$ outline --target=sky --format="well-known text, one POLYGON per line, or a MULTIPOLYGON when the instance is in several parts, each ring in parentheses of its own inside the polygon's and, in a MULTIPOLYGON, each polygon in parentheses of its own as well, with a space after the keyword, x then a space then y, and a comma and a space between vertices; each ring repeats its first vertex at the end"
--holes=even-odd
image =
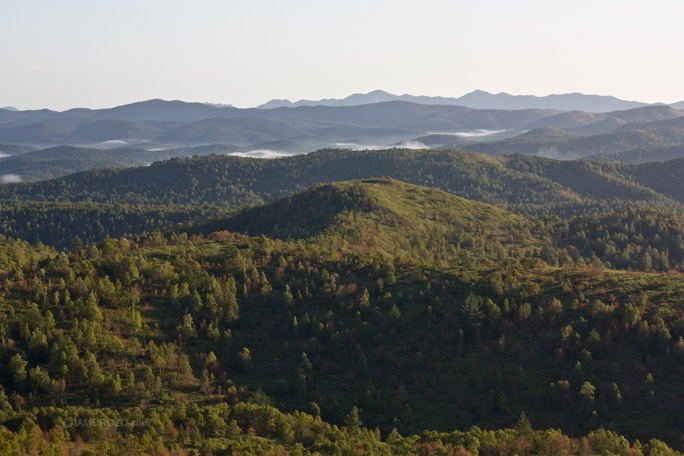
POLYGON ((684 63, 680 48, 684 40, 684 2, 680 0, 602 0, 544 1, 529 0, 411 1, 199 0, 189 1, 167 0, 0 0, 0 106, 13 106, 19 109, 105 108, 155 98, 228 104, 249 108, 273 99, 307 99, 338 98, 379 89, 398 94, 458 97, 474 90, 540 96, 576 92, 614 96, 629 100, 670 103, 684 100, 684 63))

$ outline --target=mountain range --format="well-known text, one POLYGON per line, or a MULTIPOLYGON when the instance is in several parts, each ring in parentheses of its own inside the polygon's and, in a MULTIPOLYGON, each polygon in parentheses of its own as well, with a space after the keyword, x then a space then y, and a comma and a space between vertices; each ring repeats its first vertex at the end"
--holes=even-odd
POLYGON ((114 168, 146 165, 152 162, 177 157, 213 154, 240 154, 245 156, 270 157, 293 155, 317 147, 344 147, 358 149, 377 149, 388 143, 396 147, 466 149, 495 156, 513 154, 537 155, 566 160, 579 158, 628 163, 641 163, 684 157, 684 113, 667 106, 652 106, 601 114, 581 112, 480 110, 436 105, 429 106, 400 102, 383 102, 377 104, 338 108, 320 107, 283 108, 271 110, 254 110, 250 113, 298 113, 296 118, 270 118, 248 117, 212 118, 192 122, 99 120, 79 125, 66 123, 31 125, 18 128, 0 124, 0 140, 6 131, 5 140, 35 139, 42 133, 44 139, 56 143, 95 143, 96 147, 57 146, 37 149, 31 146, 0 145, 0 175, 11 175, 13 180, 41 180, 96 168, 114 168), (501 131, 487 137, 448 133, 423 134, 440 128, 444 130, 481 131, 501 131), (152 147, 157 142, 142 142, 129 136, 145 134, 173 147, 152 147), (180 148, 177 144, 190 144, 180 148))
MULTIPOLYGON (((317 106, 352 106, 391 101, 404 101, 428 105, 451 105, 467 107, 477 109, 505 109, 510 110, 533 109, 548 109, 569 111, 576 110, 597 113, 628 109, 647 106, 648 103, 621 100, 611 96, 589 95, 575 93, 543 96, 523 95, 513 95, 506 93, 491 94, 485 91, 477 90, 457 98, 406 95, 396 95, 380 90, 376 90, 365 94, 354 94, 342 99, 300 100, 296 102, 280 99, 272 100, 257 107, 261 109, 270 109, 282 107, 317 106)), ((684 105, 684 101, 679 104, 684 105)))
POLYGON ((523 97, 473 92, 461 100, 484 100, 485 104, 469 103, 482 107, 499 106, 531 106, 535 109, 478 109, 456 105, 452 99, 402 96, 377 91, 313 106, 301 103, 288 107, 241 109, 230 106, 176 101, 152 100, 106 109, 74 109, 62 112, 46 110, 28 111, 0 110, 0 176, 5 181, 46 179, 94 168, 139 166, 174 157, 221 153, 268 157, 305 153, 324 148, 377 149, 391 147, 467 149, 495 156, 514 154, 538 155, 566 160, 578 158, 629 163, 641 163, 681 157, 684 152, 684 113, 672 106, 636 104, 607 97, 576 95, 545 97, 523 97), (597 105, 624 109, 598 112, 597 105), (561 105, 547 104, 549 100, 569 102, 561 105), (564 109, 545 109, 553 105, 564 109), (509 100, 507 105, 495 100, 509 100), (563 110, 580 107, 586 110, 563 110))

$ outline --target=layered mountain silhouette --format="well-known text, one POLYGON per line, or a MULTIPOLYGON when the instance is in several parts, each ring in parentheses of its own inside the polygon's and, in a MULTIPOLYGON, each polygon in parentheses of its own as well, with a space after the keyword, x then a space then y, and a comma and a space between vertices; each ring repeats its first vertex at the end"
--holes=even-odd
POLYGON ((429 105, 452 105, 468 107, 476 109, 506 109, 510 110, 529 109, 536 109, 577 110, 597 113, 628 109, 649 105, 645 103, 621 100, 611 96, 589 95, 578 93, 551 95, 541 97, 530 95, 513 95, 506 93, 491 94, 485 91, 477 90, 457 98, 406 95, 396 95, 380 90, 376 90, 365 94, 354 94, 342 99, 300 100, 296 102, 280 99, 272 100, 259 106, 262 110, 283 107, 314 106, 352 106, 397 100, 429 105))
POLYGON ((494 95, 479 91, 460 98, 396 96, 380 90, 366 94, 356 94, 341 100, 327 100, 323 103, 309 102, 270 104, 270 109, 241 109, 230 106, 176 101, 150 100, 108 109, 73 109, 61 112, 47 110, 21 111, 0 109, 0 176, 10 174, 24 180, 45 179, 94 168, 135 166, 173 157, 203 154, 211 147, 215 153, 242 153, 247 155, 270 157, 286 154, 306 153, 323 148, 377 149, 391 147, 468 149, 496 156, 516 153, 566 159, 589 158, 598 160, 640 163, 681 157, 684 144, 684 113, 671 106, 626 102, 614 98, 575 94, 544 97, 525 97, 502 94, 494 95), (72 146, 68 149, 55 149, 59 146, 72 146), (630 108, 606 111, 612 108, 630 108), (26 152, 34 153, 20 158, 26 152))

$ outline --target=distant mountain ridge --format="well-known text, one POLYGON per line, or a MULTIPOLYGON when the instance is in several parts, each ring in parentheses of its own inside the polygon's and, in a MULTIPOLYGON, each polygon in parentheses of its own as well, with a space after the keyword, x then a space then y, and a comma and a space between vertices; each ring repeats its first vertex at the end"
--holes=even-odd
POLYGON ((251 110, 243 116, 215 117, 194 122, 98 120, 79 124, 66 122, 40 122, 17 127, 0 125, 0 174, 18 175, 24 181, 40 180, 95 168, 115 168, 141 165, 174 157, 211 154, 238 154, 257 157, 275 157, 331 147, 370 150, 395 147, 418 149, 438 148, 470 150, 496 156, 515 154, 536 155, 565 160, 584 158, 613 162, 640 163, 684 157, 684 113, 667 106, 650 106, 602 114, 574 111, 561 113, 548 110, 477 110, 454 106, 434 105, 430 106, 400 101, 393 101, 350 107, 307 107, 251 110), (42 147, 37 151, 25 145, 1 145, 21 142, 40 138, 49 143, 75 144, 76 147, 42 147))
POLYGON ((324 148, 374 149, 392 147, 429 148, 464 148, 497 156, 515 153, 570 159, 592 156, 609 161, 646 162, 681 156, 684 144, 684 112, 667 105, 647 105, 608 97, 574 94, 541 97, 473 92, 460 98, 399 96, 378 90, 367 94, 354 94, 342 100, 304 101, 294 103, 279 101, 271 103, 272 109, 247 108, 155 99, 104 109, 75 108, 62 112, 48 110, 18 111, 0 109, 0 146, 0 162, 0 174, 19 174, 22 180, 45 179, 96 167, 136 166, 156 160, 148 151, 167 150, 162 159, 186 155, 188 148, 220 145, 228 148, 229 152, 258 156, 274 156, 305 153, 324 148), (105 154, 94 150, 139 149, 139 157, 105 154), (586 110, 536 109, 507 109, 515 107, 546 104, 564 108, 582 108, 586 110), (68 156, 49 157, 60 146, 73 146, 68 156), (8 158, 35 149, 51 149, 46 153, 8 158), (477 109, 471 106, 498 106, 504 109, 477 109), (608 112, 589 112, 610 108, 608 112))
MULTIPOLYGON (((353 94, 342 99, 300 100, 296 102, 280 99, 273 100, 256 107, 260 109, 271 109, 283 107, 316 106, 354 106, 373 103, 392 101, 404 101, 429 105, 452 105, 478 109, 504 109, 508 110, 531 109, 550 109, 568 111, 574 110, 598 113, 630 109, 649 105, 649 103, 622 100, 612 96, 590 95, 578 93, 556 94, 541 97, 532 95, 513 95, 503 92, 495 95, 481 90, 477 90, 457 98, 407 95, 395 95, 379 89, 365 94, 353 94)), ((681 109, 684 105, 684 101, 675 104, 681 109)))
POLYGON ((245 147, 266 142, 288 140, 299 143, 297 152, 306 152, 340 143, 352 143, 360 145, 387 145, 416 137, 429 132, 455 132, 475 129, 498 130, 516 129, 558 113, 550 110, 478 110, 456 106, 426 105, 401 101, 381 102, 355 106, 303 106, 296 108, 259 109, 217 108, 205 104, 158 100, 150 100, 113 108, 98 110, 76 109, 60 113, 48 110, 11 112, 0 110, 0 143, 29 145, 42 148, 60 145, 72 145, 82 147, 109 147, 109 142, 119 140, 118 147, 168 148, 219 143, 232 144, 245 147))

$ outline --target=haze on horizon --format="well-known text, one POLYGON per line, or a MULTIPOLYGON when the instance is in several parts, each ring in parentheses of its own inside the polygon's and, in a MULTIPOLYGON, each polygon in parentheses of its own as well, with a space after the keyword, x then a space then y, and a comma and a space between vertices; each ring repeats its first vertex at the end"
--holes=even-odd
POLYGON ((0 87, 0 105, 26 109, 46 108, 64 110, 76 107, 102 108, 155 98, 230 104, 239 107, 253 107, 275 98, 288 100, 334 98, 380 89, 397 94, 457 97, 474 90, 538 96, 576 92, 614 96, 628 100, 671 103, 684 100, 684 61, 676 57, 684 36, 680 21, 684 14, 684 1, 666 0, 646 4, 635 0, 594 2, 583 0, 567 3, 526 0, 516 3, 499 0, 476 2, 351 0, 347 2, 278 1, 243 2, 204 0, 190 3, 176 0, 138 2, 130 0, 91 2, 83 0, 17 2, 0 0, 0 87))

